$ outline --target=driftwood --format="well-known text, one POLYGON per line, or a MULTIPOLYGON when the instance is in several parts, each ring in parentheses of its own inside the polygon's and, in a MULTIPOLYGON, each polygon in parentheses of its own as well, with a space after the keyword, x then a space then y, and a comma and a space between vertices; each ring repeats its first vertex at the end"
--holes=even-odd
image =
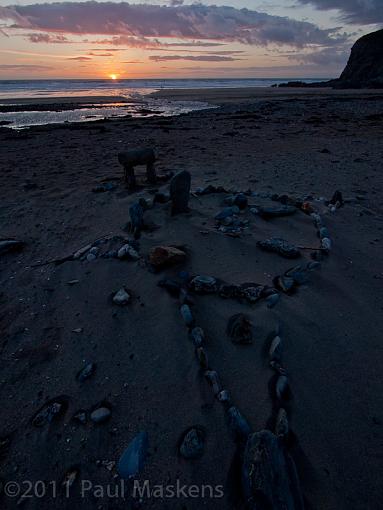
POLYGON ((31 265, 32 268, 41 267, 52 264, 59 265, 68 261, 77 260, 94 246, 96 242, 110 238, 113 234, 108 234, 98 238, 92 242, 80 248, 71 254, 66 256, 51 259, 47 261, 41 262, 31 265))

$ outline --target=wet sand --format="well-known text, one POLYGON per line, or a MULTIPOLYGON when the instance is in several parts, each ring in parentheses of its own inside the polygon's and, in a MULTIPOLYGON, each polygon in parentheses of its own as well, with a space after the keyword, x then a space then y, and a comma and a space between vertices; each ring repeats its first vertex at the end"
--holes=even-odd
MULTIPOLYGON (((149 455, 139 479, 155 484, 224 485, 223 499, 143 499, 143 509, 242 509, 235 446, 221 405, 214 397, 196 361, 194 350, 180 315, 178 301, 156 285, 164 276, 175 277, 180 270, 210 275, 235 284, 247 282, 269 283, 295 263, 258 249, 256 241, 275 235, 308 246, 319 244, 311 220, 302 213, 268 222, 246 211, 249 226, 238 239, 227 236, 215 229, 214 215, 222 208, 223 195, 191 196, 190 213, 171 217, 169 204, 157 205, 145 212, 145 223, 153 227, 142 234, 139 244, 140 262, 101 258, 32 267, 38 263, 65 256, 105 235, 129 236, 125 228, 129 218, 129 206, 140 197, 153 198, 148 187, 132 195, 125 187, 116 153, 128 147, 152 146, 157 151, 157 172, 189 170, 193 187, 212 185, 261 193, 250 202, 269 201, 265 196, 275 193, 301 197, 312 196, 313 204, 326 211, 321 199, 341 190, 347 203, 334 214, 322 213, 334 243, 333 251, 293 296, 283 295, 273 310, 263 301, 252 305, 212 296, 196 296, 193 308, 197 323, 205 330, 210 361, 254 432, 272 426, 273 398, 265 346, 267 336, 279 323, 285 344, 284 358, 290 379, 292 395, 289 404, 292 454, 296 462, 307 510, 355 510, 380 508, 382 496, 382 279, 383 180, 382 175, 383 97, 374 92, 363 98, 360 92, 304 94, 289 91, 282 102, 269 90, 264 98, 259 91, 158 91, 160 97, 207 100, 223 107, 171 118, 122 119, 62 126, 37 127, 20 133, 0 128, 1 237, 15 237, 27 242, 23 251, 0 256, 1 284, 0 319, 1 345, 1 481, 54 480, 60 487, 67 471, 80 470, 68 500, 61 488, 57 497, 31 498, 26 503, 27 509, 76 508, 127 508, 122 498, 100 499, 88 491, 82 499, 80 480, 91 480, 93 484, 116 484, 115 467, 102 461, 116 461, 139 430, 149 434, 149 455), (185 245, 187 262, 155 275, 144 263, 151 247, 163 244, 185 245), (176 447, 183 432, 195 424, 206 430, 205 450, 201 459, 189 461, 180 458, 176 447), (234 345, 225 333, 230 315, 247 312, 255 326, 255 339, 252 345, 234 345), (61 397, 65 403, 65 412, 59 420, 35 428, 32 418, 46 402, 61 397), (90 411, 102 403, 109 405, 113 413, 109 422, 78 424, 72 418, 80 410, 90 411), (124 285, 132 291, 133 300, 125 309, 113 306, 110 295, 124 285), (88 361, 98 364, 94 375, 81 384, 75 375, 88 361), (91 190, 105 181, 117 185, 113 190, 98 194, 91 190)), ((16 509, 16 500, 1 494, 1 508, 16 509)))

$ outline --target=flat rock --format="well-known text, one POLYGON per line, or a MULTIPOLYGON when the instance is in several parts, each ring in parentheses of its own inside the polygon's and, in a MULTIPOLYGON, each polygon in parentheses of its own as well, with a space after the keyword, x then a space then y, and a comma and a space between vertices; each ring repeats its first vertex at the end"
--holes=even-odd
POLYGON ((274 207, 262 207, 258 208, 258 215, 265 219, 270 219, 280 217, 289 216, 293 214, 297 211, 297 208, 293 206, 285 205, 286 206, 274 207))
POLYGON ((264 251, 277 253, 278 254, 285 258, 289 258, 291 259, 300 257, 300 252, 298 248, 294 245, 282 239, 278 238, 272 238, 266 240, 257 242, 257 246, 264 251))
POLYGON ((158 269, 169 266, 177 264, 184 261, 186 257, 186 253, 177 248, 170 246, 158 246, 151 249, 149 255, 149 263, 154 267, 158 269))
POLYGON ((105 407, 101 407, 99 408, 94 410, 90 415, 90 419, 95 423, 102 423, 108 420, 111 416, 111 411, 109 408, 105 407))
POLYGON ((117 468, 118 473, 122 479, 129 479, 137 475, 142 469, 144 465, 147 454, 148 446, 148 435, 146 431, 143 431, 136 435, 125 450, 119 460, 117 468))

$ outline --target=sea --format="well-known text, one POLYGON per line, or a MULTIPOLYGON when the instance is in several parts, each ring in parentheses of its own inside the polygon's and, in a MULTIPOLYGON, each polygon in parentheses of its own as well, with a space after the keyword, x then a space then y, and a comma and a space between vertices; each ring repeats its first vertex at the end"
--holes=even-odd
MULTIPOLYGON (((172 116, 212 107, 206 103, 195 101, 173 101, 153 98, 147 95, 155 91, 164 89, 227 88, 262 87, 268 87, 289 81, 288 78, 271 79, 267 78, 246 78, 244 79, 164 79, 78 80, 61 80, 57 79, 41 80, 0 80, 0 126, 16 129, 23 129, 31 126, 56 123, 85 122, 124 116, 138 117, 147 116, 172 116), (55 97, 88 97, 87 101, 78 109, 65 109, 61 111, 56 106, 50 110, 46 107, 44 111, 32 111, 30 104, 24 112, 20 106, 26 98, 35 100, 48 98, 53 101, 55 97), (96 97, 116 97, 116 102, 101 102, 96 100, 96 97), (18 105, 15 111, 12 111, 12 105, 18 105), (88 100, 95 96, 95 101, 88 100), (9 98, 14 100, 9 104, 9 98), (120 102, 123 97, 124 103, 120 102)), ((294 81, 304 81, 308 83, 322 82, 324 78, 318 79, 294 78, 294 81)))

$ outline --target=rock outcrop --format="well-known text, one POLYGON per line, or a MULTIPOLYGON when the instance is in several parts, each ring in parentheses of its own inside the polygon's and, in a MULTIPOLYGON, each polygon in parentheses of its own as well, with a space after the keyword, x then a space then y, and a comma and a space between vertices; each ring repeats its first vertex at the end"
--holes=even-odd
POLYGON ((350 57, 344 70, 339 78, 325 82, 307 84, 302 82, 290 82, 279 86, 284 87, 305 87, 309 88, 330 87, 340 89, 351 89, 374 88, 379 89, 383 88, 383 29, 364 36, 357 40, 352 48, 350 57))
POLYGON ((335 80, 335 86, 345 88, 383 88, 383 29, 364 36, 357 41, 352 48, 350 57, 346 67, 338 80, 335 80))

